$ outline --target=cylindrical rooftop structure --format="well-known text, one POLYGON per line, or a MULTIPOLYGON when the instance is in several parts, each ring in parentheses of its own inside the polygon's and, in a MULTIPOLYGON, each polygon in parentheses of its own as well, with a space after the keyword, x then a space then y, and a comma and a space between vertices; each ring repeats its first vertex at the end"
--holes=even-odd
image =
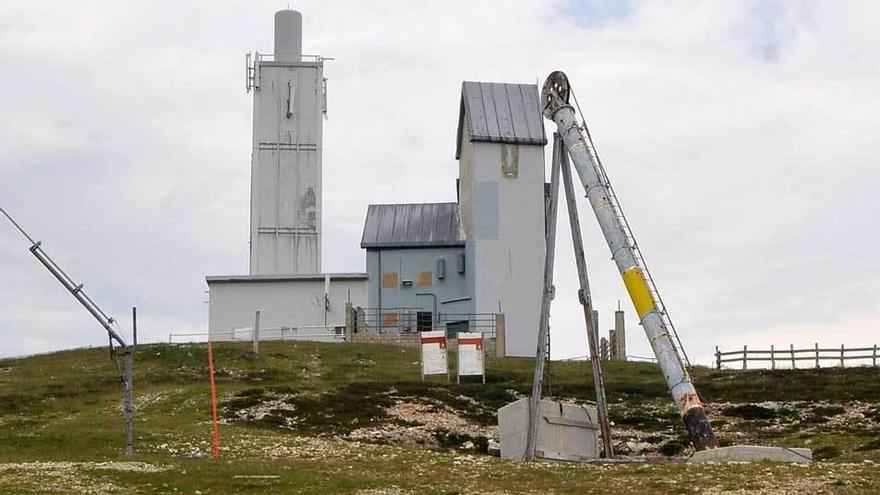
POLYGON ((302 15, 299 11, 286 9, 275 12, 274 43, 274 60, 280 62, 302 62, 302 15))

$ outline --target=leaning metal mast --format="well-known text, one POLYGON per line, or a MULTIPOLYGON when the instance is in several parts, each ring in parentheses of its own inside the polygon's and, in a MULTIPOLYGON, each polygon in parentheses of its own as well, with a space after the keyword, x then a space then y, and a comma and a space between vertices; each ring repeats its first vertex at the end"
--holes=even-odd
POLYGON ((5 216, 31 244, 29 250, 44 266, 82 305, 99 323, 106 330, 109 340, 111 354, 120 376, 120 380, 123 387, 123 411, 125 419, 126 454, 130 456, 133 452, 133 408, 132 404, 133 370, 133 350, 114 328, 116 321, 110 317, 82 290, 83 285, 75 283, 42 248, 40 241, 35 241, 6 211, 0 208, 0 212, 5 216), (120 368, 114 345, 114 341, 123 349, 125 357, 125 370, 120 368))
POLYGON ((685 365, 686 359, 674 328, 603 167, 597 155, 582 115, 580 126, 574 109, 568 102, 572 93, 568 80, 564 73, 558 71, 550 74, 543 87, 542 102, 545 117, 555 122, 561 135, 566 149, 577 172, 624 283, 652 347, 671 394, 696 450, 702 450, 718 446, 705 412, 685 365))

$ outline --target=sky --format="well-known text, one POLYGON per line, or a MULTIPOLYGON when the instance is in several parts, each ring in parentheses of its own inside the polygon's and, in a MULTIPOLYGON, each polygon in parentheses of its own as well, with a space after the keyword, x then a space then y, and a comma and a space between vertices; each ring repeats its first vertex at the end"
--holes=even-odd
MULTIPOLYGON (((880 146, 879 4, 872 2, 775 0, 717 1, 506 0, 502 1, 306 0, 289 3, 304 15, 304 52, 328 56, 329 115, 324 128, 324 270, 364 271, 364 254, 358 244, 369 203, 454 201, 455 139, 462 80, 539 83, 554 69, 567 72, 608 173, 690 357, 708 365, 716 345, 722 348, 880 344, 880 171, 874 155, 880 146)), ((60 264, 128 333, 131 307, 138 306, 139 342, 167 340, 169 333, 207 332, 206 275, 245 274, 248 268, 248 215, 252 99, 245 91, 244 53, 272 50, 272 13, 288 3, 257 1, 61 1, 1 3, 0 12, 0 158, 0 207, 8 209, 60 264)), ((103 330, 27 251, 27 243, 6 221, 0 221, 0 357, 107 343, 103 330)), ((627 312, 628 354, 652 355, 594 219, 583 200, 580 206, 593 294, 604 334, 619 300, 627 312)), ((551 331, 555 359, 587 354, 567 222, 560 220, 551 331)))

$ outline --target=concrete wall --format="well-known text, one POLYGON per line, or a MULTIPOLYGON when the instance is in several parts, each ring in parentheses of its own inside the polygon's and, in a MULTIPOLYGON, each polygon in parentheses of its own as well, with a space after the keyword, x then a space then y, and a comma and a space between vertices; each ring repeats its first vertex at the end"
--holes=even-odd
MULTIPOLYGON (((253 328, 254 315, 257 310, 261 311, 260 329, 285 327, 325 326, 324 294, 325 282, 323 274, 313 276, 287 277, 264 276, 260 277, 208 277, 209 297, 209 332, 214 340, 229 340, 232 336, 223 334, 237 328, 253 328)), ((353 306, 367 305, 367 283, 366 274, 331 275, 329 296, 330 302, 326 315, 326 326, 345 326, 345 303, 350 300, 353 306)), ((308 332, 303 328, 302 333, 308 332)))
POLYGON ((544 197, 544 146, 478 142, 470 142, 470 136, 465 128, 459 165, 460 177, 460 204, 462 223, 467 239, 467 257, 473 269, 467 272, 476 313, 504 313, 506 328, 506 351, 508 356, 534 356, 540 312, 545 242, 544 197))
POLYGON ((252 168, 251 175, 250 274, 283 274, 318 273, 321 269, 321 172, 323 105, 323 67, 321 63, 309 62, 262 62, 257 75, 259 86, 254 92, 252 168))
POLYGON ((423 311, 434 311, 434 301, 432 297, 415 295, 424 293, 435 294, 438 312, 465 314, 473 312, 473 303, 467 277, 469 266, 465 258, 465 273, 458 273, 458 256, 465 253, 465 247, 445 247, 402 248, 392 249, 367 249, 367 273, 369 277, 369 290, 368 303, 370 308, 419 308, 423 311), (445 260, 445 275, 443 279, 438 278, 437 266, 440 259, 445 260), (396 281, 393 285, 388 283, 396 274, 396 281), (411 286, 404 285, 403 281, 413 281, 411 286), (383 288, 383 279, 389 286, 383 288), (383 274, 391 276, 383 278, 383 274))

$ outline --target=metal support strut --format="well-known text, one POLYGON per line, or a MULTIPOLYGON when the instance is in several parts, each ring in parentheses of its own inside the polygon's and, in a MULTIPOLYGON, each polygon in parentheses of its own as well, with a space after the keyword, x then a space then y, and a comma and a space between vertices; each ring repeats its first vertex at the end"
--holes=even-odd
POLYGON ((550 197, 545 206, 546 231, 545 238, 545 256, 542 303, 540 314, 532 389, 529 406, 530 417, 526 448, 524 454, 524 460, 534 460, 536 456, 536 447, 537 441, 541 398, 545 367, 547 357, 547 342, 549 338, 549 316, 551 300, 553 295, 553 273, 555 253, 556 226, 559 184, 559 175, 562 150, 561 139, 556 134, 552 153, 550 197))
POLYGON ((562 177, 569 216, 572 239, 579 279, 579 300, 583 308, 588 341, 590 360, 594 383, 599 420, 605 458, 609 459, 614 457, 611 439, 610 424, 608 416, 603 373, 597 339, 598 334, 593 316, 593 308, 580 225, 570 167, 567 155, 563 152, 561 163, 562 177))
POLYGON ((532 460, 538 456, 536 450, 540 417, 540 401, 542 394, 542 387, 546 387, 549 395, 549 315, 553 292, 553 273, 555 258, 556 225, 559 199, 560 171, 565 189, 575 255, 579 275, 580 285, 579 296, 584 307, 584 311, 597 404, 603 448, 603 456, 610 459, 614 457, 612 445, 603 378, 591 307, 591 300, 584 253, 569 166, 562 144, 560 135, 555 132, 551 170, 550 194, 546 206, 545 215, 547 228, 545 242, 545 260, 543 294, 538 335, 532 393, 530 400, 530 419, 524 460, 532 460))
POLYGON ((555 122, 571 160, 586 192, 587 198, 592 208, 647 336, 674 401, 682 417, 695 449, 700 450, 717 447, 717 443, 702 405, 674 338, 675 333, 652 279, 611 186, 592 145, 585 123, 581 126, 569 101, 571 90, 568 80, 564 73, 558 71, 550 74, 545 83, 542 94, 544 116, 555 122))

